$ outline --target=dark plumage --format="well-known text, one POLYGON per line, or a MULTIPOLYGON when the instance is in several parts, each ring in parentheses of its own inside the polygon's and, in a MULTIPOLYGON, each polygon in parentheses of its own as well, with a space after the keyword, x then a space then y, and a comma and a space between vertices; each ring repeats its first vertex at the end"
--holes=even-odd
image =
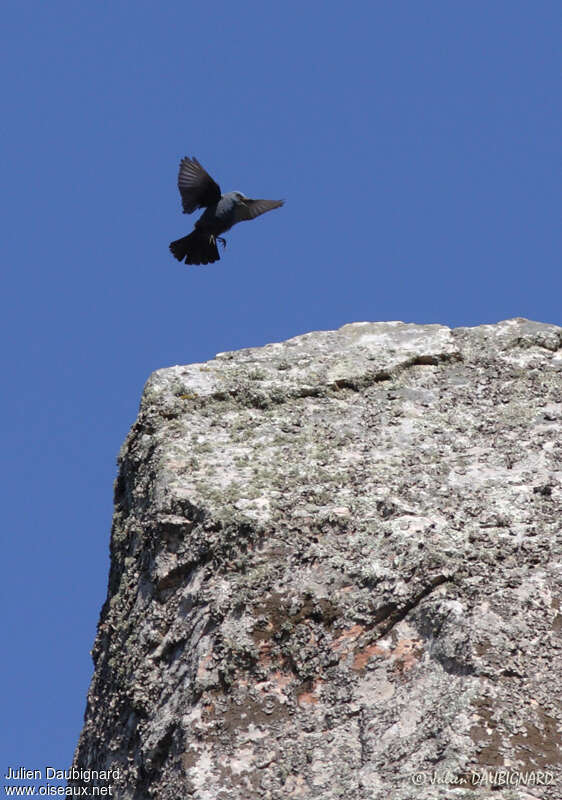
POLYGON ((268 211, 284 205, 284 200, 249 199, 240 192, 236 191, 222 195, 219 186, 195 158, 184 157, 180 164, 178 183, 184 213, 192 213, 198 208, 205 208, 204 212, 196 222, 192 233, 171 243, 170 250, 176 259, 191 265, 209 264, 219 260, 217 241, 226 246, 226 242, 220 235, 239 222, 252 219, 268 211))

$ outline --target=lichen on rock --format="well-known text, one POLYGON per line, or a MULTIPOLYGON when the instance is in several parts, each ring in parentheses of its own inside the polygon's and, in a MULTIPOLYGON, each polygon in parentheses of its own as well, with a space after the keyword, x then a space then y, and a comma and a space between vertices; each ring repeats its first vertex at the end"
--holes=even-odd
POLYGON ((562 328, 516 319, 472 328, 391 323, 358 323, 262 347, 220 354, 211 362, 158 370, 147 381, 137 419, 121 451, 116 485, 109 586, 93 653, 95 666, 75 767, 121 770, 112 795, 124 799, 269 800, 304 798, 369 800, 454 797, 475 797, 473 776, 501 771, 553 775, 553 784, 494 787, 494 798, 562 798, 560 767, 561 684, 562 328))

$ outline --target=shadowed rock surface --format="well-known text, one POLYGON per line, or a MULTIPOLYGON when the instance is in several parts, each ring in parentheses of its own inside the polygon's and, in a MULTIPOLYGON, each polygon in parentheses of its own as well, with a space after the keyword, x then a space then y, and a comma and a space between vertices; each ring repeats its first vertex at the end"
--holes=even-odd
POLYGON ((562 328, 516 319, 472 328, 391 323, 356 323, 332 332, 315 332, 281 343, 219 355, 211 362, 158 370, 147 381, 137 419, 120 453, 112 536, 109 586, 94 648, 95 671, 74 766, 84 769, 120 769, 112 796, 125 799, 268 800, 319 798, 326 800, 406 800, 410 798, 561 798, 560 751, 562 663, 561 563, 562 433, 562 328), (472 774, 495 774, 501 768, 526 776, 527 786, 471 788, 472 774))

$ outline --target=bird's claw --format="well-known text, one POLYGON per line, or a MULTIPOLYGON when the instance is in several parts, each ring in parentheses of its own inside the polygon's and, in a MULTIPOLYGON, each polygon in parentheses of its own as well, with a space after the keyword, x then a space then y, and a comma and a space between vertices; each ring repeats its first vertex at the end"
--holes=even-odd
POLYGON ((217 243, 215 242, 220 242, 225 250, 226 246, 226 240, 222 237, 216 236, 212 234, 211 234, 209 238, 209 241, 211 245, 215 245, 217 243))

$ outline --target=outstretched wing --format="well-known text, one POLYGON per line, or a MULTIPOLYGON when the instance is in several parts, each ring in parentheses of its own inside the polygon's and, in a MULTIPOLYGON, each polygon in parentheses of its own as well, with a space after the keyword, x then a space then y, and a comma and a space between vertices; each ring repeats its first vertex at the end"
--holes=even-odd
POLYGON ((209 206, 218 202, 221 197, 221 191, 218 185, 195 158, 184 157, 181 161, 178 178, 178 186, 182 200, 183 213, 192 213, 195 209, 209 206))
POLYGON ((239 222, 245 220, 251 220, 268 211, 279 207, 284 204, 284 200, 277 201, 264 199, 251 199, 245 198, 243 202, 237 202, 234 214, 235 222, 239 222))

